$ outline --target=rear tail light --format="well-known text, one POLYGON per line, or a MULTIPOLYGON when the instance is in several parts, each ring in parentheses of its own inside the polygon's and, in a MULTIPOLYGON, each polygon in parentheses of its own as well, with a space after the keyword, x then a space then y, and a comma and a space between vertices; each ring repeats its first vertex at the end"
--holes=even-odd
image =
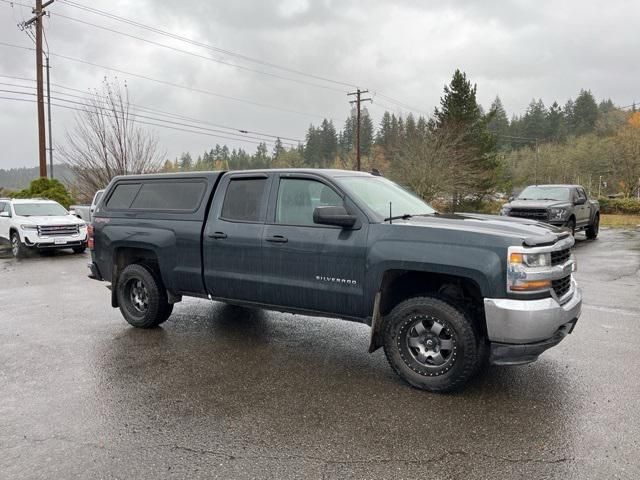
POLYGON ((87 225, 87 232, 88 236, 87 245, 90 250, 94 250, 95 245, 94 240, 94 228, 92 224, 87 225))

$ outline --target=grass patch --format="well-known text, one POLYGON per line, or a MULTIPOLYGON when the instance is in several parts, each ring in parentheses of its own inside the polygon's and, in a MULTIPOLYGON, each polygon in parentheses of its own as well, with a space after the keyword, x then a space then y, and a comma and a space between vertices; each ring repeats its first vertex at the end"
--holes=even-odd
POLYGON ((601 225, 614 228, 637 228, 640 224, 640 215, 632 215, 610 214, 601 214, 601 225))

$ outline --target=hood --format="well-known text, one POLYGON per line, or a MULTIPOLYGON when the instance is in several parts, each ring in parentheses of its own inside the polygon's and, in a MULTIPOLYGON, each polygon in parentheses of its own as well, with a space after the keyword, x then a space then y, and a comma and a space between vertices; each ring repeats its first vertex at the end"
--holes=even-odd
POLYGON ((424 227, 440 229, 458 230, 458 231, 511 239, 514 244, 523 244, 529 246, 538 246, 552 244, 568 235, 566 231, 548 224, 525 219, 492 215, 476 214, 440 214, 431 216, 418 216, 405 220, 393 221, 394 224, 406 226, 424 227))
POLYGON ((515 208, 546 209, 552 207, 564 207, 572 205, 569 201, 555 200, 520 200, 516 199, 506 204, 505 203, 504 207, 511 208, 515 208))
POLYGON ((21 217, 23 223, 30 223, 36 225, 44 226, 49 225, 81 225, 85 223, 73 215, 65 215, 63 216, 25 216, 21 217))

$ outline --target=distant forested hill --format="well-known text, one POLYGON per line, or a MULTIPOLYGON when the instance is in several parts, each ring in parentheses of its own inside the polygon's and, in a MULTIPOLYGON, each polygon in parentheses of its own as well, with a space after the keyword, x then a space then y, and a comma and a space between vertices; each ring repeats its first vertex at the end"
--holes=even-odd
MULTIPOLYGON (((0 189, 17 190, 28 187, 30 182, 39 177, 39 170, 37 166, 32 168, 24 168, 0 169, 0 189)), ((63 165, 54 165, 54 177, 66 185, 69 185, 73 179, 73 175, 69 169, 63 165)))

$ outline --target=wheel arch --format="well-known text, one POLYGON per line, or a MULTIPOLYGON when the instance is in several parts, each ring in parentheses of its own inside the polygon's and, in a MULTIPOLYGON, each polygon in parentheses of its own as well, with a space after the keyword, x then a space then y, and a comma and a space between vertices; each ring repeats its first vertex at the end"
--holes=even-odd
POLYGON ((371 324, 371 332, 369 352, 372 352, 382 346, 382 331, 384 327, 384 319, 393 309, 397 305, 406 299, 418 296, 433 296, 443 299, 470 314, 479 331, 484 335, 486 334, 486 324, 484 317, 483 291, 480 284, 473 277, 464 275, 412 270, 393 269, 385 271, 377 294, 375 298, 374 312, 371 324))
POLYGON ((152 249, 126 246, 114 248, 113 258, 111 290, 111 303, 114 308, 119 307, 116 293, 117 291, 118 278, 122 270, 127 266, 131 264, 140 264, 149 266, 160 278, 158 256, 156 251, 152 249))

